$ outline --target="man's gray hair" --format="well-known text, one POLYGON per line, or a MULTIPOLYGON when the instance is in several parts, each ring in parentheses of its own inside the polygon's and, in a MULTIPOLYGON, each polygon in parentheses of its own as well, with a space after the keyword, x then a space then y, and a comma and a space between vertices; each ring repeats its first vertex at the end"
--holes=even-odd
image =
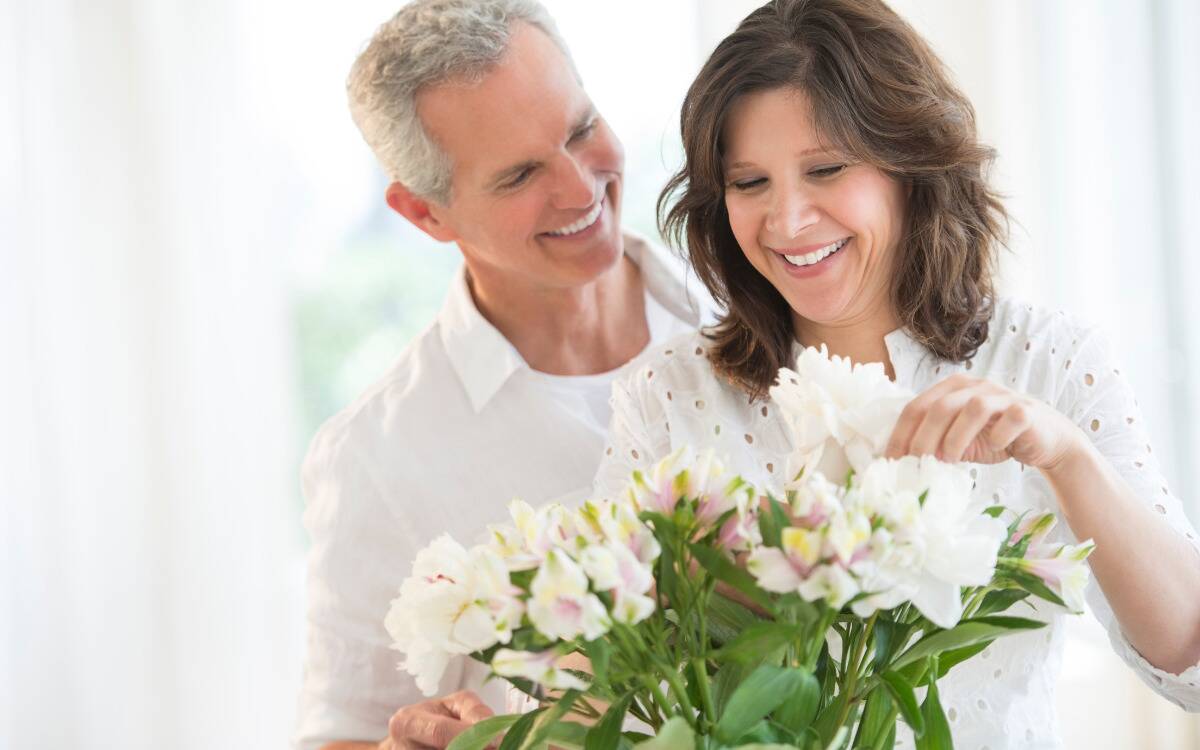
POLYGON ((515 22, 523 22, 538 28, 553 40, 570 63, 571 57, 550 15, 537 0, 416 0, 404 6, 394 17, 381 26, 352 66, 347 85, 351 114, 364 138, 393 181, 399 182, 415 195, 445 205, 451 198, 452 160, 426 131, 417 113, 416 95, 422 88, 452 80, 478 81, 499 62, 508 47, 515 22))

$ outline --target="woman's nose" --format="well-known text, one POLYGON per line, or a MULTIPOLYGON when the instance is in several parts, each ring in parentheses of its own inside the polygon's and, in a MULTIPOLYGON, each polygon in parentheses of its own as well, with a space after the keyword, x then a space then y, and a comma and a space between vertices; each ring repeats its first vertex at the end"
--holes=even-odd
POLYGON ((766 228, 771 235, 782 241, 790 240, 798 236, 807 228, 815 224, 819 219, 819 210, 812 200, 801 190, 784 190, 779 193, 772 202, 766 223, 766 228))

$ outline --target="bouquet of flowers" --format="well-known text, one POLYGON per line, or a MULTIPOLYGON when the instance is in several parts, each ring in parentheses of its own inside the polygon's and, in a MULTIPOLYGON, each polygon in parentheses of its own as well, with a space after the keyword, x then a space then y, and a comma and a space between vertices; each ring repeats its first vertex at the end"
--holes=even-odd
POLYGON ((488 718, 457 738, 450 750, 480 750, 502 734, 501 750, 555 747, 585 750, 690 750, 779 745, 809 749, 892 747, 899 719, 910 726, 920 748, 952 747, 949 728, 938 698, 937 680, 1003 635, 1042 627, 1044 622, 1002 614, 1022 599, 1080 611, 1092 544, 1052 545, 1046 540, 1056 518, 1051 514, 1020 514, 975 502, 967 470, 929 458, 879 458, 903 405, 912 397, 887 380, 881 365, 860 365, 808 348, 770 391, 796 439, 786 485, 759 489, 727 470, 711 452, 682 449, 634 476, 620 497, 593 500, 574 510, 555 504, 537 509, 517 500, 510 505, 511 524, 491 528, 488 541, 468 549, 444 535, 420 552, 385 623, 419 688, 433 696, 450 658, 464 654, 489 664, 493 674, 541 702, 535 712, 488 718), (652 734, 624 731, 626 717, 637 718, 652 734))

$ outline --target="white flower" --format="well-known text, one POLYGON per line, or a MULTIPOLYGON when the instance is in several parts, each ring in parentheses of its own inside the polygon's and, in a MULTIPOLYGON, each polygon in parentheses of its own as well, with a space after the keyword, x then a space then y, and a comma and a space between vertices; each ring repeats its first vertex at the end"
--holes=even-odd
POLYGON ((419 687, 427 696, 436 694, 441 677, 451 655, 473 653, 510 640, 514 628, 519 626, 523 607, 516 595, 520 592, 511 584, 504 561, 489 548, 477 547, 469 551, 444 534, 417 555, 411 576, 402 583, 399 597, 392 602, 384 624, 394 642, 393 647, 405 654, 400 666, 415 677, 419 687))
POLYGON ((860 507, 888 532, 887 544, 874 544, 867 566, 873 573, 863 587, 870 593, 882 595, 855 605, 859 615, 875 604, 895 600, 884 593, 894 586, 911 592, 911 602, 929 619, 941 627, 952 627, 962 616, 961 587, 989 584, 994 575, 998 550, 1008 535, 1005 523, 982 513, 983 507, 971 501, 972 481, 965 469, 926 457, 907 457, 893 461, 881 459, 871 462, 856 480, 856 490, 848 501, 860 507))
POLYGON ((806 348, 798 355, 794 371, 785 368, 780 370, 777 384, 770 389, 770 397, 779 406, 796 445, 796 453, 788 471, 818 471, 838 481, 852 468, 859 471, 874 457, 882 453, 901 412, 914 395, 890 382, 881 363, 852 364, 848 358, 830 355, 823 344, 820 349, 806 348))
POLYGON ((1050 558, 1038 560, 1023 560, 1021 565, 1042 579, 1063 601, 1068 610, 1075 613, 1083 612, 1085 601, 1084 592, 1090 577, 1085 560, 1094 551, 1095 543, 1089 540, 1077 545, 1064 545, 1050 558))
POLYGON ((612 592, 614 599, 612 614, 616 621, 626 624, 640 622, 655 611, 654 599, 644 595, 654 586, 653 572, 650 564, 642 563, 629 548, 623 545, 610 543, 605 545, 591 545, 584 549, 579 560, 581 567, 590 579, 595 590, 612 592))
POLYGON ((610 541, 626 546, 641 563, 650 563, 657 559, 661 551, 660 546, 652 531, 637 516, 636 508, 627 503, 616 503, 605 500, 598 501, 588 500, 578 511, 576 524, 586 538, 593 543, 600 543, 610 541))
POLYGON ((553 547, 569 546, 578 534, 572 521, 572 514, 559 504, 553 503, 534 509, 522 500, 513 500, 508 508, 517 530, 523 539, 527 551, 539 557, 543 556, 553 547))
POLYGON ((491 665, 495 674, 502 677, 523 678, 551 689, 566 690, 587 690, 588 684, 570 672, 559 667, 565 657, 559 657, 554 649, 538 652, 522 652, 509 649, 499 649, 494 656, 491 665))
POLYGON ((611 620, 602 602, 588 590, 588 578, 581 567, 563 550, 555 548, 548 551, 544 560, 531 582, 528 612, 530 619, 537 630, 548 637, 570 640, 582 634, 588 640, 595 639, 609 630, 611 620))
POLYGON ((807 601, 825 600, 833 608, 838 610, 860 591, 855 579, 842 565, 819 565, 812 573, 798 588, 800 595, 807 601))

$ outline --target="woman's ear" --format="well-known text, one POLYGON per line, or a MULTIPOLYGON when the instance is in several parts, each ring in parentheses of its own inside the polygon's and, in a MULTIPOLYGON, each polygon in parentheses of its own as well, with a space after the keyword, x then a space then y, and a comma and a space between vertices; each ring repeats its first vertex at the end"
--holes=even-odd
POLYGON ((416 195, 399 182, 392 182, 386 189, 385 195, 388 206, 434 239, 440 242, 451 242, 457 240, 457 235, 434 205, 427 200, 416 195))

